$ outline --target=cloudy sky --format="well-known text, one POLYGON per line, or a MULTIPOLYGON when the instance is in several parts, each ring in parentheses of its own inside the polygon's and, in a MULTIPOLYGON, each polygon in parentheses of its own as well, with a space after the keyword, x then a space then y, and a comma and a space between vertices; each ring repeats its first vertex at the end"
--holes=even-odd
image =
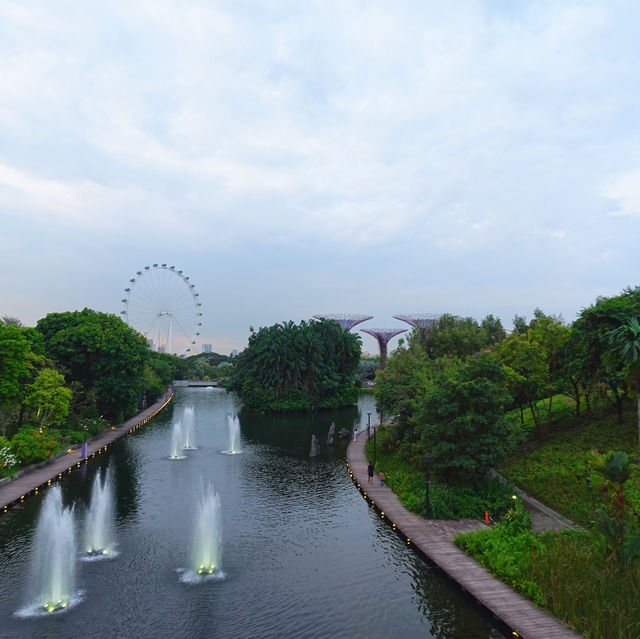
MULTIPOLYGON (((482 317, 492 312, 509 328, 514 314, 530 317, 535 307, 570 321, 599 295, 614 295, 639 282, 640 198, 640 5, 632 0, 458 0, 454 2, 423 0, 123 1, 2 0, 0 16, 0 315, 16 316, 29 326, 48 313, 88 307, 118 315, 127 281, 146 265, 165 262, 183 270, 199 291, 203 314, 201 339, 222 353, 245 346, 249 328, 326 313, 364 313, 376 317, 360 327, 401 327, 394 314, 427 312, 482 317)), ((366 350, 377 350, 371 337, 363 336, 366 350)))

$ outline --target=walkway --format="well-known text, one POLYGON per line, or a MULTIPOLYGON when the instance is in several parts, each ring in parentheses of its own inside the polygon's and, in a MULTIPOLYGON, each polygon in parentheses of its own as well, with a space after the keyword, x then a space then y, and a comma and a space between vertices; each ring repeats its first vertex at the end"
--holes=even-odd
POLYGON ((36 494, 62 477, 64 473, 70 473, 75 467, 79 468, 83 462, 87 463, 92 458, 99 454, 106 452, 110 444, 127 434, 136 430, 145 424, 168 404, 173 397, 173 393, 169 393, 152 405, 118 426, 113 426, 88 441, 86 455, 82 456, 82 449, 69 449, 69 452, 55 458, 46 464, 31 470, 25 469, 18 478, 0 485, 0 513, 5 513, 12 507, 22 502, 31 494, 36 494))
POLYGON ((350 441, 347 451, 347 464, 354 481, 365 498, 393 528, 404 536, 408 545, 414 546, 453 579, 467 592, 513 631, 513 636, 528 639, 580 639, 580 635, 571 630, 559 620, 532 603, 495 578, 473 558, 467 555, 453 543, 453 538, 456 534, 485 527, 479 520, 427 520, 406 510, 397 497, 386 485, 380 486, 376 477, 371 483, 367 483, 367 468, 368 462, 365 451, 366 431, 361 431, 357 442, 350 441))

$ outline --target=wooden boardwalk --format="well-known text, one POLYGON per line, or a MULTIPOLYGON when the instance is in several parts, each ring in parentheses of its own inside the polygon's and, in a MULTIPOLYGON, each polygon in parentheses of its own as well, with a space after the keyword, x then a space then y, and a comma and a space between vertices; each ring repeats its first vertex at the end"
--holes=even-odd
POLYGON ((347 450, 347 463, 356 485, 370 504, 398 531, 404 536, 409 546, 414 546, 455 581, 476 600, 512 630, 513 636, 528 639, 580 639, 581 635, 577 634, 556 618, 515 592, 508 586, 495 578, 473 558, 467 555, 453 543, 453 538, 456 534, 485 527, 479 520, 427 520, 406 510, 397 497, 386 485, 380 486, 377 478, 368 484, 367 470, 368 462, 365 451, 366 432, 362 430, 357 442, 351 441, 347 450))
POLYGON ((173 393, 169 392, 159 401, 118 426, 113 426, 88 441, 86 455, 82 456, 82 448, 75 449, 54 459, 42 466, 26 472, 14 480, 2 483, 0 487, 0 513, 5 513, 12 507, 22 502, 31 495, 36 494, 49 486, 54 482, 62 478, 65 473, 70 473, 75 468, 80 468, 82 463, 87 463, 92 458, 107 451, 110 444, 122 437, 140 428, 165 407, 173 399, 173 393))

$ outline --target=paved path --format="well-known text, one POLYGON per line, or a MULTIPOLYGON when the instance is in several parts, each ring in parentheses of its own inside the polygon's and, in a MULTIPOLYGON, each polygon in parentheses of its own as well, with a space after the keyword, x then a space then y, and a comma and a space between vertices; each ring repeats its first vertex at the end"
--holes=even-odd
POLYGON ((55 481, 62 478, 64 473, 70 473, 74 467, 79 468, 82 462, 87 463, 90 458, 107 451, 109 445, 118 439, 144 425, 167 405, 173 397, 173 393, 168 393, 159 401, 118 426, 113 426, 88 441, 86 456, 82 457, 82 448, 74 449, 31 471, 25 472, 19 477, 0 486, 0 513, 6 513, 11 507, 20 503, 30 495, 35 494, 55 481))
POLYGON ((580 639, 580 635, 571 630, 559 620, 532 603, 495 578, 473 558, 467 555, 453 543, 453 538, 456 534, 485 527, 482 522, 475 520, 427 520, 406 510, 397 497, 386 485, 381 486, 375 477, 370 484, 367 480, 367 468, 368 462, 365 451, 366 431, 362 431, 357 442, 350 441, 347 451, 347 464, 354 481, 369 503, 397 530, 406 538, 408 545, 416 547, 434 563, 457 582, 467 592, 511 629, 515 635, 527 639, 580 639))

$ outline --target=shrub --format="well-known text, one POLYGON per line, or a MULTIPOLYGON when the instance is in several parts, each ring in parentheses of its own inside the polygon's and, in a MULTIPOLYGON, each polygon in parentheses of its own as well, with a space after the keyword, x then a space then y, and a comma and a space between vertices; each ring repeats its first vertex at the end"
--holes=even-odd
POLYGON ((12 452, 8 440, 4 437, 0 436, 0 477, 3 477, 11 475, 13 470, 18 464, 18 459, 12 452))
POLYGON ((10 443, 13 454, 17 457, 20 463, 24 465, 46 460, 58 451, 60 447, 60 442, 55 431, 23 429, 19 431, 12 439, 10 443))

